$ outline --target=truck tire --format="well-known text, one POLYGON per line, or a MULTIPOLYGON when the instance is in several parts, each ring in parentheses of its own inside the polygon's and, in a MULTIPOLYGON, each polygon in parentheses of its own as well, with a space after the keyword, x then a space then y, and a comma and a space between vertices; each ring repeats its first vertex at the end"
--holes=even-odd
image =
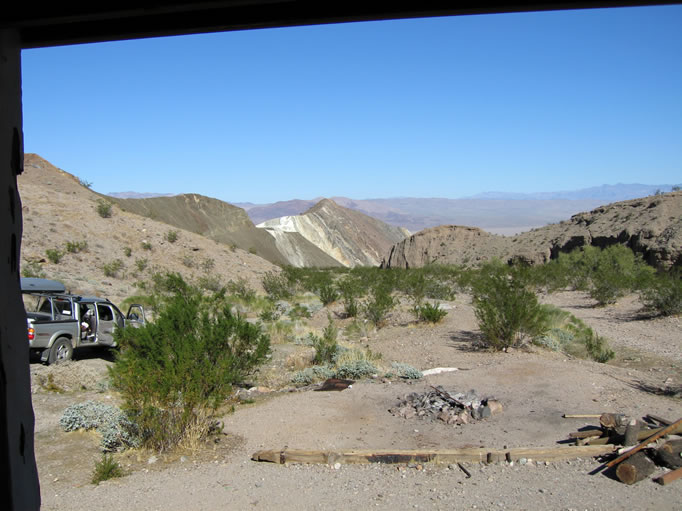
POLYGON ((51 348, 48 360, 48 364, 58 364, 72 359, 73 349, 71 342, 67 337, 59 337, 54 343, 51 348))

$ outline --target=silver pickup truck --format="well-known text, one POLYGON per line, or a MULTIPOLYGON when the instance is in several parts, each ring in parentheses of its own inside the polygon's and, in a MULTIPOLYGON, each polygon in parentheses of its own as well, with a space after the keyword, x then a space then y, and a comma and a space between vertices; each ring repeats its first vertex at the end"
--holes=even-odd
POLYGON ((70 360, 73 355, 73 350, 81 346, 89 346, 116 347, 114 331, 127 325, 140 326, 145 323, 144 308, 137 304, 131 305, 126 316, 111 302, 103 298, 79 296, 67 293, 64 285, 59 282, 45 279, 21 278, 21 285, 27 317, 29 347, 31 351, 39 352, 41 361, 50 364, 70 360))

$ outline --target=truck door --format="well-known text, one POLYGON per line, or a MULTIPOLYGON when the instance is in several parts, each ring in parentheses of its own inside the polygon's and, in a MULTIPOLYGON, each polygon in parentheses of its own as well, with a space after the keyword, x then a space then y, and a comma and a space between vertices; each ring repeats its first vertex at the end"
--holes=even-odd
POLYGON ((116 327, 115 314, 112 306, 105 303, 96 303, 97 317, 97 323, 96 342, 103 345, 114 346, 114 339, 113 334, 116 327))

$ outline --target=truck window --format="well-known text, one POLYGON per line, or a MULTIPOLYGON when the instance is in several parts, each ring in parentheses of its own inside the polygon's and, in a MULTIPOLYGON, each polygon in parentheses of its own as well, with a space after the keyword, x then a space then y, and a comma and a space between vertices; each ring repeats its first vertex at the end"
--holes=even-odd
POLYGON ((98 314, 100 321, 114 321, 114 314, 112 309, 110 306, 103 304, 97 304, 97 308, 98 314))
POLYGON ((55 311, 58 315, 66 317, 64 319, 73 318, 72 310, 71 301, 66 299, 54 299, 53 302, 55 309, 55 311))

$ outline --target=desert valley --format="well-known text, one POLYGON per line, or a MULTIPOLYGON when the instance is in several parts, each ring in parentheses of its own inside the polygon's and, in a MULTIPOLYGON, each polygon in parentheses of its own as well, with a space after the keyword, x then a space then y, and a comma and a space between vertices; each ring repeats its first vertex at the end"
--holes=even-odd
POLYGON ((269 352, 234 384, 227 398, 216 405, 211 433, 168 449, 117 446, 109 451, 122 476, 93 483, 93 473, 102 461, 102 431, 96 427, 64 428, 65 411, 81 406, 124 407, 125 398, 111 371, 120 350, 75 349, 72 361, 47 366, 31 356, 31 385, 36 422, 35 439, 43 509, 438 509, 680 509, 682 481, 661 485, 652 480, 671 471, 659 463, 638 484, 623 484, 614 469, 600 470, 625 432, 603 423, 616 415, 638 420, 637 428, 665 427, 682 418, 682 326, 680 318, 682 251, 682 191, 678 190, 606 204, 593 202, 561 203, 547 222, 520 212, 517 225, 500 225, 496 233, 465 223, 439 226, 434 215, 410 216, 393 205, 333 198, 278 206, 235 205, 196 194, 135 198, 98 194, 83 181, 34 154, 27 154, 19 185, 23 207, 22 276, 60 280, 71 294, 107 297, 124 311, 130 303, 142 302, 160 324, 163 308, 151 299, 164 275, 176 274, 205 298, 218 292, 244 324, 269 337, 269 352), (493 284, 515 293, 543 315, 543 325, 524 326, 510 337, 482 327, 496 295, 493 284), (364 455, 407 451, 415 455, 376 463, 352 463, 364 455), (321 392, 320 386, 329 379, 354 381, 340 392, 321 392), (318 453, 306 463, 297 463, 297 450, 318 453), (458 449, 477 453, 478 458, 445 456, 458 449), (663 286, 671 297, 664 305, 660 299, 663 286))

